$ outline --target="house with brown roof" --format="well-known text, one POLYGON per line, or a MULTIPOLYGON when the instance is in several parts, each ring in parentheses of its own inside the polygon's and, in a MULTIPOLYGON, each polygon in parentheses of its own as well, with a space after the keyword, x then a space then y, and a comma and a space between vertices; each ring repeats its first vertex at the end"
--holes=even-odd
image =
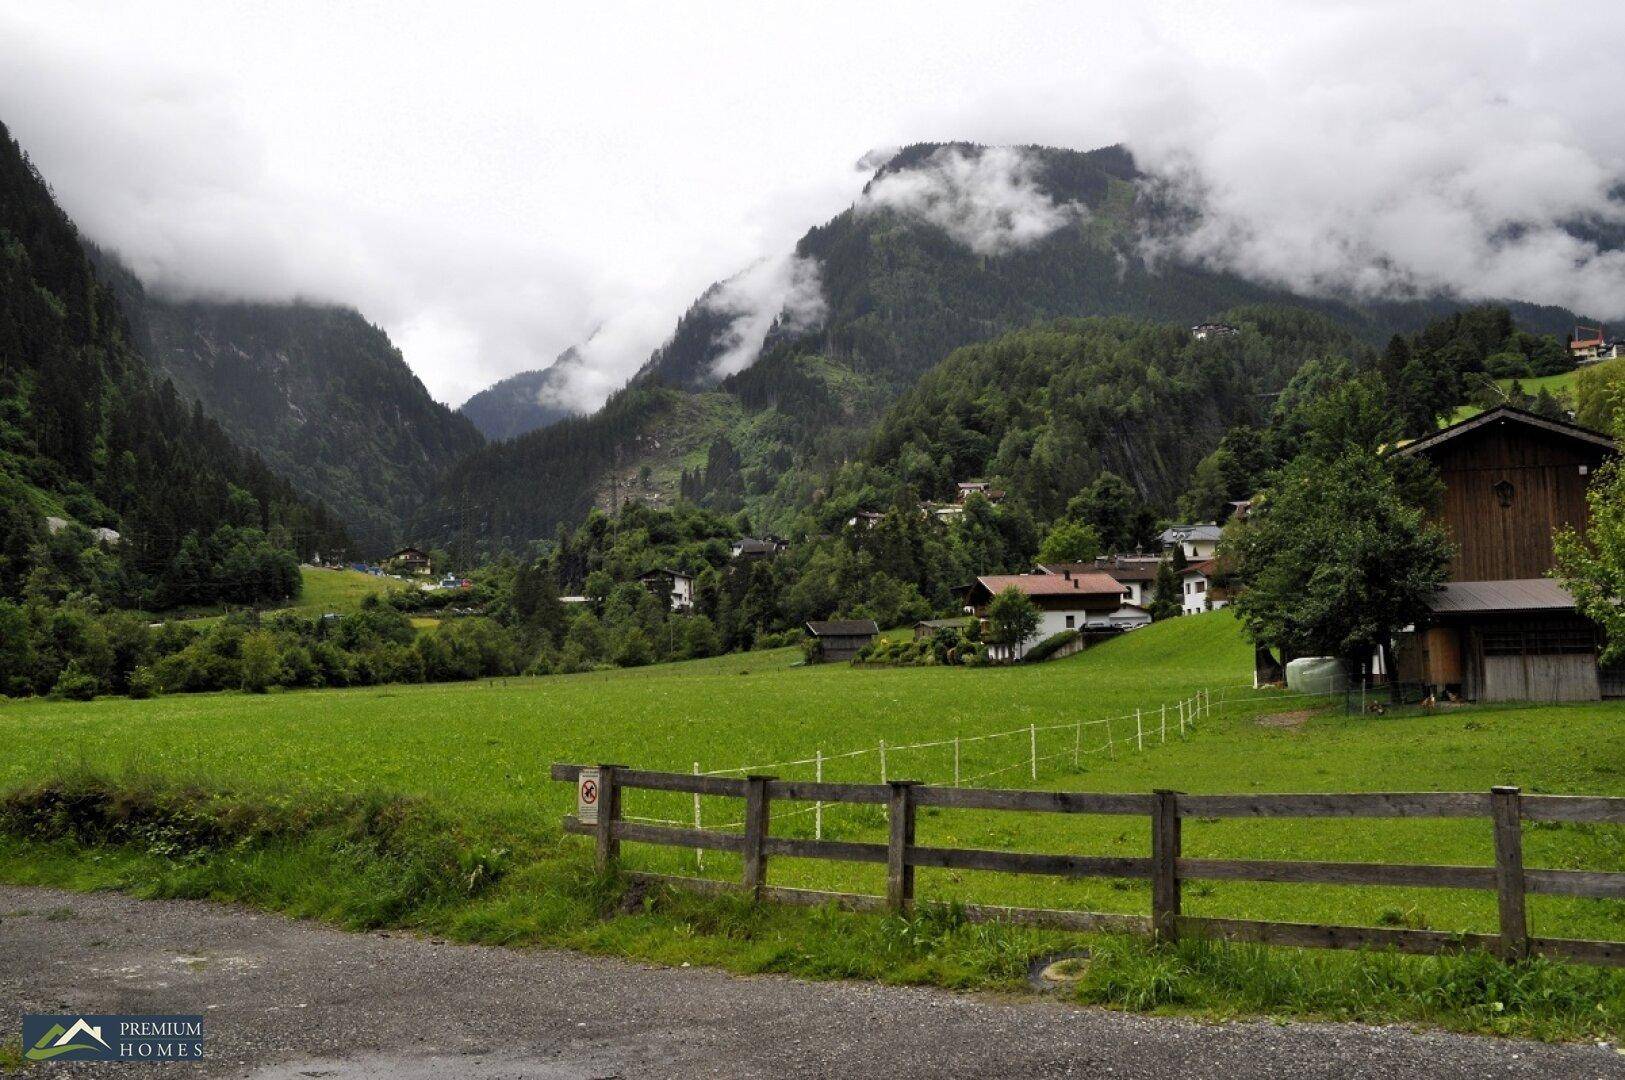
POLYGON ((404 547, 391 554, 384 562, 392 570, 397 573, 432 575, 432 566, 430 556, 425 552, 414 547, 404 547))
POLYGON ((1184 570, 1177 573, 1181 592, 1181 614, 1189 615, 1223 608, 1230 602, 1231 594, 1228 588, 1221 584, 1222 579, 1219 572, 1219 560, 1209 559, 1189 564, 1184 570))
MULTIPOLYGON (((1126 614, 1121 586, 1112 576, 1092 569, 1079 572, 1067 570, 1054 574, 991 575, 980 577, 966 589, 964 599, 967 612, 979 618, 985 618, 988 605, 1000 593, 1012 586, 1025 594, 1040 612, 1040 622, 1033 635, 1011 648, 990 647, 990 654, 996 659, 1019 659, 1030 646, 1064 630, 1107 633, 1119 632, 1141 624, 1136 608, 1126 614)), ((1140 612, 1147 623, 1151 620, 1148 613, 1140 612)))
POLYGON ((1426 458, 1437 468, 1446 492, 1434 516, 1456 546, 1447 583, 1433 600, 1427 617, 1396 643, 1396 678, 1473 700, 1595 700, 1602 697, 1625 697, 1625 671, 1599 670, 1599 628, 1577 612, 1573 598, 1549 575, 1554 565, 1553 532, 1567 527, 1583 534, 1590 524, 1586 490, 1596 469, 1619 451, 1614 439, 1604 434, 1507 406, 1500 406, 1402 446, 1395 453, 1426 458))

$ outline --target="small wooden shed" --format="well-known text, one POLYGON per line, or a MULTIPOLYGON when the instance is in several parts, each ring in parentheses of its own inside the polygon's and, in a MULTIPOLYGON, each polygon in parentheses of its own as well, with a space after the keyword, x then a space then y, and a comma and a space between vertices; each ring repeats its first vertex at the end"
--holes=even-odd
POLYGON ((821 661, 828 662, 849 661, 856 658, 859 652, 873 641, 880 631, 874 620, 858 620, 838 620, 816 621, 806 623, 806 630, 814 638, 817 645, 816 656, 821 661))

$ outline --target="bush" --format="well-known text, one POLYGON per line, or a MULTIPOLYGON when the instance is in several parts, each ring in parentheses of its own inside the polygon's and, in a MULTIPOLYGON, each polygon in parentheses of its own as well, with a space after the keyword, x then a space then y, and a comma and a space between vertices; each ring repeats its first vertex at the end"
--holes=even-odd
POLYGON ((52 696, 69 700, 86 701, 92 700, 101 688, 101 681, 80 667, 79 662, 76 660, 69 663, 58 678, 52 690, 52 696))
POLYGON ((1488 374, 1494 378, 1529 378, 1534 376, 1534 369, 1526 356, 1516 350, 1492 355, 1485 359, 1485 368, 1488 374))
POLYGON ((1023 657, 1023 662, 1040 662, 1048 659, 1061 648, 1080 638, 1080 630, 1068 629, 1059 632, 1043 640, 1026 651, 1023 657))
POLYGON ((152 698, 159 688, 157 680, 150 667, 142 666, 133 670, 128 678, 127 689, 128 696, 132 699, 141 700, 152 698))

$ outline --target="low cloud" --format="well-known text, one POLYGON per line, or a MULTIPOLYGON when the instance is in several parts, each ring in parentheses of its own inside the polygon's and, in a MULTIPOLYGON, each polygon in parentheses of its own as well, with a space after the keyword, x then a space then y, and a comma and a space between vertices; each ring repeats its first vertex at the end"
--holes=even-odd
POLYGON ((1067 225, 1088 219, 1088 209, 1076 202, 1057 203, 1036 181, 1037 164, 1030 155, 1015 147, 992 147, 975 152, 950 147, 937 151, 913 168, 887 173, 874 180, 854 207, 862 215, 889 209, 941 228, 957 241, 982 255, 1002 255, 1031 245, 1067 225))
POLYGON ((770 330, 796 334, 818 327, 828 312, 816 259, 792 255, 783 258, 762 260, 722 284, 707 297, 705 304, 712 311, 732 318, 731 324, 714 342, 725 350, 713 361, 712 373, 720 378, 742 371, 756 361, 770 330))
MULTIPOLYGON (((1562 305, 1605 318, 1625 317, 1625 253, 1573 233, 1580 221, 1620 237, 1625 204, 1618 196, 1622 157, 1618 107, 1585 89, 1592 79, 1567 61, 1571 23, 1517 11, 1410 11, 1399 34, 1393 12, 1346 10, 1290 21, 1246 57, 1220 47, 1165 67, 1155 91, 1123 99, 1127 143, 1160 189, 1200 212, 1189 228, 1147 239, 1148 255, 1183 259, 1313 294, 1395 298, 1451 293, 1469 299, 1512 298, 1562 305)), ((1151 86, 1131 72, 1125 81, 1151 86)))

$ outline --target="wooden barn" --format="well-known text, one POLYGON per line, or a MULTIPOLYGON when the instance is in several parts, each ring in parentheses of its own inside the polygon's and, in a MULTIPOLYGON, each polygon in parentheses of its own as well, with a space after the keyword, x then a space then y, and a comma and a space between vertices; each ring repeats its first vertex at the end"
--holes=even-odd
POLYGON ((833 620, 808 622, 805 629, 817 642, 817 658, 825 662, 848 661, 855 659, 859 652, 874 640, 880 631, 874 620, 833 620))
POLYGON ((1576 611, 1573 598, 1548 575, 1554 565, 1553 533, 1570 526, 1583 534, 1590 521, 1585 495, 1592 473, 1618 449, 1611 437, 1503 405, 1403 446, 1397 454, 1423 456, 1437 467, 1445 489, 1437 517, 1456 546, 1448 583, 1435 598, 1429 618, 1396 644, 1396 677, 1474 701, 1531 700, 1594 700, 1625 688, 1616 674, 1598 670, 1599 629, 1576 611))

